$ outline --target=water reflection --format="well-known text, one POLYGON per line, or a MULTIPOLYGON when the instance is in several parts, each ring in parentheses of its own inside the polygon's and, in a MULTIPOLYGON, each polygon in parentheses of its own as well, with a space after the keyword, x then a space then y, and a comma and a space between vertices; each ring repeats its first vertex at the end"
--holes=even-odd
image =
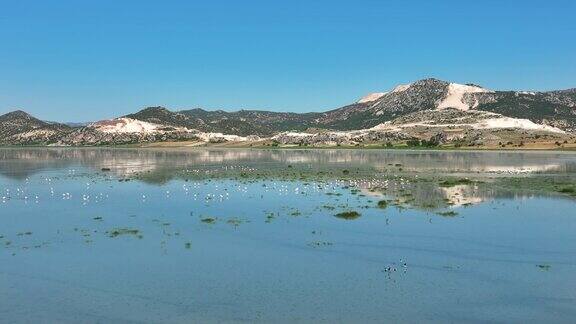
POLYGON ((245 165, 273 167, 285 167, 289 165, 321 166, 330 167, 369 168, 379 171, 389 170, 390 166, 395 166, 405 171, 422 172, 493 173, 497 174, 520 173, 567 173, 576 172, 576 155, 570 153, 554 152, 473 152, 362 150, 267 150, 245 149, 141 149, 79 148, 18 148, 16 149, 0 149, 0 173, 5 176, 20 179, 45 169, 64 168, 80 166, 96 169, 109 168, 119 176, 124 176, 133 172, 218 166, 245 165))
POLYGON ((539 192, 533 188, 546 187, 533 179, 543 179, 553 183, 556 178, 568 179, 576 176, 576 155, 562 152, 495 152, 352 150, 269 150, 247 149, 122 149, 100 148, 22 148, 18 149, 0 149, 0 175, 18 181, 23 181, 36 173, 48 170, 85 169, 89 172, 105 173, 120 179, 131 178, 151 184, 162 185, 175 178, 242 178, 246 180, 256 176, 271 178, 288 176, 300 181, 323 179, 341 180, 344 186, 361 189, 361 194, 388 200, 397 206, 407 206, 433 210, 441 208, 454 208, 489 201, 495 198, 525 198, 552 195, 556 189, 551 187, 539 192), (472 184, 439 185, 441 177, 461 177, 478 179, 472 184), (507 177, 526 178, 513 186, 503 186, 507 177))

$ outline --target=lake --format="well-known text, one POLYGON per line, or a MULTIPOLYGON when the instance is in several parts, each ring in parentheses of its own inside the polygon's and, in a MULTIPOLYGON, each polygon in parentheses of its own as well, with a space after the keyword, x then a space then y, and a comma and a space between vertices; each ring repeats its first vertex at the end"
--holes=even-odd
POLYGON ((573 322, 576 315, 576 154, 559 152, 512 152, 373 150, 142 149, 78 148, 0 148, 0 322, 12 323, 65 322, 251 323, 488 322, 573 322))

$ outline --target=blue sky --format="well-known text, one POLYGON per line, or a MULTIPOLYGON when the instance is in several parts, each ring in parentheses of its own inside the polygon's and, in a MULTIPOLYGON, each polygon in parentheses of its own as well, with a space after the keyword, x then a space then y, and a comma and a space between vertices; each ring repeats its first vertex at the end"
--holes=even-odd
POLYGON ((210 109, 266 109, 280 111, 320 111, 338 107, 356 100, 368 92, 385 91, 399 83, 406 83, 425 77, 434 77, 462 83, 472 82, 494 89, 515 89, 540 90, 576 87, 576 1, 333 1, 263 0, 223 1, 77 1, 0 1, 0 114, 18 108, 44 119, 64 121, 84 121, 115 117, 148 106, 162 105, 172 109, 203 107, 210 109))

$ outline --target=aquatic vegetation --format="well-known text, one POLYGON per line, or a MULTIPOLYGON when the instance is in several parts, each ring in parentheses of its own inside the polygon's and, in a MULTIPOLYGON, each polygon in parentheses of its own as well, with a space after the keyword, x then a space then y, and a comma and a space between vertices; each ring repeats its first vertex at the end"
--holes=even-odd
POLYGON ((236 217, 232 217, 226 221, 226 223, 234 226, 237 227, 243 223, 249 222, 248 221, 241 219, 240 219, 236 217))
POLYGON ((355 211, 346 211, 333 215, 336 217, 342 219, 349 220, 353 220, 358 218, 362 215, 361 214, 355 211))
POLYGON ((266 215, 266 219, 265 221, 266 223, 270 223, 275 217, 275 214, 272 212, 268 212, 266 215))
POLYGON ((576 187, 563 187, 559 189, 558 188, 558 192, 566 194, 575 195, 576 195, 576 187))
POLYGON ((459 214, 455 211, 445 211, 443 212, 438 212, 437 214, 441 216, 448 217, 454 217, 458 215, 459 214))
POLYGON ((353 188, 355 189, 350 189, 350 193, 354 195, 358 194, 358 193, 362 191, 359 189, 353 188))
POLYGON ((379 200, 377 204, 378 208, 383 209, 387 208, 388 206, 388 201, 384 200, 379 200))
POLYGON ((459 185, 470 185, 476 183, 472 180, 467 178, 461 178, 459 179, 448 179, 440 182, 439 185, 442 187, 451 187, 459 185))
POLYGON ((107 233, 109 237, 113 238, 125 235, 129 235, 136 236, 139 238, 142 238, 142 234, 141 236, 139 229, 125 228, 117 228, 109 231, 107 233))
POLYGON ((576 177, 570 174, 559 177, 560 176, 519 177, 507 177, 499 178, 495 181, 491 182, 491 186, 516 193, 545 194, 563 195, 569 197, 576 197, 576 177))

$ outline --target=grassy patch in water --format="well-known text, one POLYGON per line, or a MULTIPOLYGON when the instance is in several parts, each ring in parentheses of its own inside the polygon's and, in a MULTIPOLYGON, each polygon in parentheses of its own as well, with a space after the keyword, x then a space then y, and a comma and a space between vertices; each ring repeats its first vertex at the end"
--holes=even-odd
POLYGON ((493 185, 504 188, 508 190, 542 193, 551 193, 569 195, 567 196, 576 197, 576 184, 575 186, 576 178, 573 176, 566 175, 561 177, 551 176, 527 177, 519 177, 515 178, 511 177, 497 180, 493 185))
POLYGON ((475 182, 471 180, 466 178, 462 178, 458 179, 448 179, 440 182, 439 185, 442 187, 451 187, 459 185, 470 185, 474 183, 475 182))
POLYGON ((572 187, 563 187, 558 189, 558 192, 561 193, 573 195, 576 195, 576 187, 570 186, 572 187))
POLYGON ((377 204, 378 208, 383 209, 387 208, 388 206, 388 202, 385 200, 379 200, 377 204))
POLYGON ((443 212, 438 212, 437 214, 441 216, 448 217, 454 217, 458 215, 458 213, 454 211, 445 211, 443 212))
POLYGON ((269 223, 275 218, 275 214, 271 212, 267 213, 265 222, 268 223, 269 223))
POLYGON ((226 223, 231 225, 237 227, 242 224, 247 222, 249 221, 243 220, 241 219, 236 217, 232 217, 226 221, 226 223))
POLYGON ((349 220, 353 220, 358 218, 362 215, 361 214, 355 211, 346 211, 333 215, 336 217, 342 219, 349 220))
POLYGON ((125 235, 131 235, 139 237, 137 238, 142 238, 142 234, 141 236, 139 229, 125 228, 117 228, 111 230, 107 232, 109 237, 114 238, 125 235))

